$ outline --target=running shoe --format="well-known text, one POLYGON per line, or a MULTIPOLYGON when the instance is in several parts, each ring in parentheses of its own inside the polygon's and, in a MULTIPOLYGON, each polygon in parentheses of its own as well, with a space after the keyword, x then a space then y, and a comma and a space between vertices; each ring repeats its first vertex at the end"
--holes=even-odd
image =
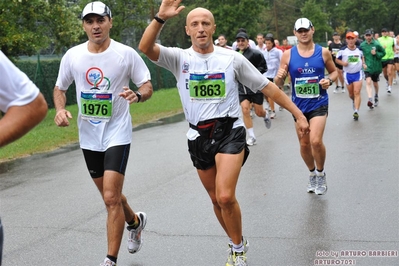
POLYGON ((345 93, 345 87, 344 86, 340 87, 342 88, 342 93, 345 93))
POLYGON ((307 187, 307 192, 310 193, 314 193, 316 188, 316 175, 312 173, 309 175, 309 179, 307 187))
POLYGON ((275 111, 272 111, 270 115, 270 119, 274 119, 276 116, 276 115, 275 111))
POLYGON ((316 176, 317 181, 316 184, 315 194, 320 195, 324 195, 327 191, 326 175, 324 172, 324 174, 320 176, 316 176))
POLYGON ((100 264, 100 266, 116 266, 117 264, 113 262, 109 259, 107 258, 105 258, 103 263, 100 264))
POLYGON ((270 112, 269 112, 265 110, 266 112, 266 116, 264 118, 265 125, 267 129, 270 129, 271 125, 270 112))
POLYGON ((230 251, 229 254, 228 260, 227 260, 225 265, 228 266, 246 266, 248 265, 246 261, 247 261, 246 253, 245 251, 241 252, 236 252, 230 251))
POLYGON ((353 117, 353 118, 356 122, 359 118, 359 114, 356 112, 354 112, 353 117))
POLYGON ((283 111, 285 109, 283 107, 279 106, 279 111, 283 111))
POLYGON ((396 79, 393 80, 393 85, 396 85, 397 83, 396 79))
POLYGON ((390 94, 391 94, 391 86, 388 86, 387 93, 390 94))
POLYGON ((373 109, 374 107, 372 102, 370 100, 369 102, 368 100, 367 105, 370 109, 373 109))
POLYGON ((127 230, 129 231, 128 238, 128 251, 133 254, 138 252, 141 249, 143 242, 141 235, 142 232, 146 225, 147 221, 147 217, 145 213, 143 212, 138 212, 136 213, 139 219, 139 226, 135 229, 131 226, 127 226, 127 230))
POLYGON ((256 143, 256 138, 252 137, 249 137, 247 141, 247 145, 250 146, 257 144, 256 143))
POLYGON ((375 96, 374 99, 374 107, 377 107, 379 102, 378 96, 375 96))
POLYGON ((336 86, 334 90, 333 89, 333 93, 338 93, 339 86, 336 86))

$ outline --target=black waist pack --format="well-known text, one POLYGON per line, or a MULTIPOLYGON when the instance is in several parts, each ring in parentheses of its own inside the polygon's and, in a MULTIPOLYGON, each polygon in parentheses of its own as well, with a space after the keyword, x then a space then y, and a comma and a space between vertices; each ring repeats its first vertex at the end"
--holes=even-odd
POLYGON ((201 121, 196 125, 190 124, 190 127, 198 131, 201 136, 208 139, 213 139, 217 141, 228 135, 230 133, 234 123, 237 119, 237 118, 228 117, 224 117, 222 118, 218 118, 201 121))

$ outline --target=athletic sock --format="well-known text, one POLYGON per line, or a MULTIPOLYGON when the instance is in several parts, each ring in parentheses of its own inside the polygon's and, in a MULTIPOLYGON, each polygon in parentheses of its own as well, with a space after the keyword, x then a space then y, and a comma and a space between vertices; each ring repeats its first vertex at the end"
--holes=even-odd
POLYGON ((251 128, 246 129, 248 130, 248 135, 251 137, 255 138, 254 130, 255 129, 251 128))
POLYGON ((233 243, 233 251, 238 252, 243 252, 244 250, 244 246, 242 240, 239 245, 238 243, 238 245, 233 243))
POLYGON ((116 263, 117 262, 117 258, 113 256, 109 255, 107 255, 107 258, 113 262, 116 263))
POLYGON ((309 170, 311 174, 315 174, 315 170, 317 169, 314 168, 309 170))
POLYGON ((317 169, 316 171, 316 175, 319 176, 323 176, 324 174, 324 169, 320 170, 317 169))
POLYGON ((134 229, 138 228, 139 224, 140 224, 140 220, 138 218, 136 223, 136 221, 133 217, 132 221, 128 222, 128 225, 132 228, 134 229))

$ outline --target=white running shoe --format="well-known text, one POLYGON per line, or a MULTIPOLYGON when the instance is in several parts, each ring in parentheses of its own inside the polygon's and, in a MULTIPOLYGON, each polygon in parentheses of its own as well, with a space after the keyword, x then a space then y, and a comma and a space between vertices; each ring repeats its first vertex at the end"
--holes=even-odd
POLYGON ((316 188, 316 175, 314 174, 310 174, 309 177, 309 179, 307 187, 307 192, 310 193, 314 193, 316 188))
POLYGON ((256 143, 256 139, 253 137, 249 137, 247 141, 247 145, 250 146, 257 144, 256 143))
MULTIPOLYGON (((238 258, 234 258, 234 253, 232 249, 232 243, 229 243, 228 256, 228 258, 225 265, 227 266, 244 265, 248 265, 246 264, 240 264, 239 265, 240 261, 236 259, 238 258)), ((244 250, 243 253, 245 257, 249 247, 249 243, 247 239, 243 237, 244 250)), ((246 256, 244 262, 246 263, 246 256)))
POLYGON ((138 212, 136 213, 139 219, 139 226, 135 229, 134 230, 131 226, 127 226, 127 230, 129 231, 128 238, 128 251, 133 254, 138 252, 141 248, 143 244, 143 240, 142 239, 141 234, 146 225, 147 221, 147 217, 145 213, 143 212, 138 212))
POLYGON ((107 258, 105 258, 103 263, 100 264, 100 266, 116 266, 117 264, 113 262, 109 259, 107 258))
POLYGON ((265 125, 267 129, 270 129, 271 125, 270 112, 266 111, 266 116, 264 118, 265 125))
POLYGON ((315 194, 320 195, 324 195, 327 191, 326 175, 324 172, 324 175, 318 176, 316 176, 317 181, 316 185, 315 194))

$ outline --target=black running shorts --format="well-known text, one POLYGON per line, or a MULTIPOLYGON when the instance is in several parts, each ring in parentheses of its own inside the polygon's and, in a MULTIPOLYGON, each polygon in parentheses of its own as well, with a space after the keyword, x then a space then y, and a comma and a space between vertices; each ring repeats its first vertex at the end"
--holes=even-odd
POLYGON ((243 166, 249 154, 249 149, 246 143, 246 131, 245 127, 241 127, 233 128, 230 133, 230 134, 218 141, 214 141, 213 139, 208 139, 200 136, 193 140, 188 140, 188 148, 193 165, 198 169, 203 170, 207 170, 215 165, 215 157, 217 153, 234 154, 239 154, 243 149, 245 150, 244 159, 242 164, 243 166))
POLYGON ((393 65, 394 63, 394 59, 387 59, 389 60, 385 60, 381 62, 382 66, 382 68, 384 68, 389 64, 393 65))
MULTIPOLYGON (((328 116, 328 105, 325 105, 307 113, 304 113, 304 115, 307 119, 308 122, 313 118, 317 116, 328 116)), ((293 116, 294 117, 294 121, 296 122, 296 118, 293 116)))
POLYGON ((130 150, 130 145, 131 144, 109 147, 105 152, 101 152, 82 149, 88 170, 92 178, 96 178, 103 177, 105 170, 109 170, 117 172, 125 175, 126 168, 130 150))
POLYGON ((366 80, 369 76, 373 82, 378 82, 379 80, 379 75, 381 74, 371 74, 367 72, 363 72, 365 73, 365 78, 366 80))
POLYGON ((264 99, 264 94, 262 93, 255 93, 253 94, 239 94, 239 99, 240 103, 245 100, 247 100, 251 103, 257 104, 259 105, 263 105, 264 99))

